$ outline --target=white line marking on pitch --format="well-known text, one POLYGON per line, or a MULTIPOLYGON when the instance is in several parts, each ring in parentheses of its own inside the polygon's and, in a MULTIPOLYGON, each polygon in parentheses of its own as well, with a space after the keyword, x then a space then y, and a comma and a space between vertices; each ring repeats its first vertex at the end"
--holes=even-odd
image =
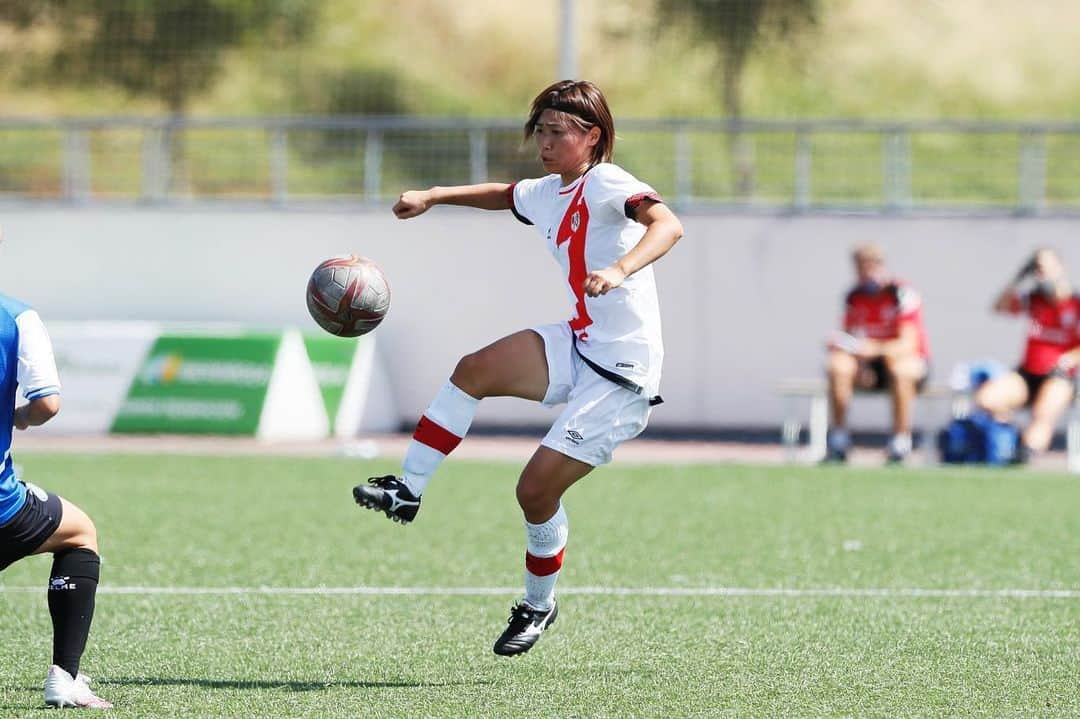
MULTIPOLYGON (((729 587, 561 587, 559 595, 706 597, 722 596, 737 597, 775 597, 958 598, 1066 599, 1080 599, 1080 589, 941 589, 919 588, 751 588, 729 587)), ((97 593, 133 595, 311 595, 318 596, 343 595, 398 596, 480 596, 520 594, 520 587, 404 587, 382 586, 332 587, 168 587, 103 585, 97 593)), ((0 586, 0 593, 43 592, 45 587, 0 586)))

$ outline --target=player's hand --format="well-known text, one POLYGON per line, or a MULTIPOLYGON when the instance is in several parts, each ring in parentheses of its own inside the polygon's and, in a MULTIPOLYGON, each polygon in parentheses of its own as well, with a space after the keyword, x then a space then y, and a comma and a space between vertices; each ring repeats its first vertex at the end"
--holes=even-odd
POLYGON ((842 351, 853 355, 857 353, 860 340, 849 333, 837 330, 831 333, 826 342, 827 349, 834 351, 842 351))
POLYGON ((430 191, 407 191, 402 193, 392 209, 396 217, 400 219, 406 219, 418 216, 428 210, 431 205, 430 191))
POLYGON ((616 266, 612 266, 607 268, 589 273, 584 282, 583 287, 586 294, 591 297, 596 297, 605 294, 611 290, 621 285, 626 278, 626 274, 616 266))
POLYGON ((1057 373, 1070 375, 1077 369, 1078 363, 1078 359, 1070 353, 1067 353, 1062 355, 1055 364, 1054 369, 1057 373))
POLYGON ((860 340, 853 352, 854 356, 861 360, 871 360, 883 355, 879 348, 872 341, 864 340, 860 340))

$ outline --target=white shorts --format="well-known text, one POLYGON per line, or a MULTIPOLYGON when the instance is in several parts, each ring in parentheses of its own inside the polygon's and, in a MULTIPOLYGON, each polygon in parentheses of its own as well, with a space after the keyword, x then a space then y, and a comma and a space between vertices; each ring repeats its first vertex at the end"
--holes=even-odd
POLYGON ((623 442, 635 437, 645 429, 651 412, 649 397, 637 394, 602 377, 586 365, 574 348, 573 336, 566 322, 532 328, 544 341, 550 383, 542 403, 546 406, 568 404, 542 441, 542 445, 592 466, 599 466, 611 461, 614 449, 623 442))

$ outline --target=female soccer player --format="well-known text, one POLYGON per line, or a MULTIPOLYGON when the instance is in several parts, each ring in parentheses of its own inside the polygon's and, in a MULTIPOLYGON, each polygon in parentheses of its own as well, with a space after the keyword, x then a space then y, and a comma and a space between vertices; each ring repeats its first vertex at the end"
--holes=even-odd
POLYGON ((78 671, 94 612, 100 564, 95 526, 83 511, 66 500, 16 478, 11 457, 12 430, 38 426, 55 416, 60 407, 60 386, 50 341, 37 313, 16 300, 0 295, 0 422, 0 442, 4 457, 0 473, 0 572, 29 554, 52 553, 54 558, 48 586, 47 600, 53 627, 53 655, 43 688, 46 705, 61 707, 111 708, 111 704, 94 695, 89 686, 89 679, 78 671), (27 403, 15 409, 16 387, 20 386, 27 403))
POLYGON ((1051 441, 1055 424, 1068 407, 1073 398, 1080 355, 1080 297, 1071 287, 1064 262, 1057 252, 1049 248, 1040 248, 998 297, 994 306, 995 311, 1011 315, 1026 314, 1031 318, 1023 359, 1017 369, 988 381, 979 388, 974 397, 976 404, 1004 421, 1015 410, 1028 405, 1031 410, 1031 421, 1022 433, 1015 460, 1018 464, 1027 462, 1033 453, 1046 450, 1051 441))
POLYGON ((546 176, 510 184, 490 183, 404 192, 392 210, 399 219, 415 218, 436 204, 463 205, 491 210, 510 210, 519 221, 536 227, 561 268, 575 310, 571 320, 516 332, 462 358, 417 425, 399 476, 375 477, 354 489, 355 501, 404 524, 415 519, 423 492, 436 468, 466 435, 481 398, 513 395, 549 406, 567 405, 521 473, 516 492, 526 522, 525 598, 511 610, 508 626, 493 646, 496 654, 512 655, 528 651, 558 614, 553 590, 562 564, 569 524, 560 499, 568 488, 595 468, 610 461, 615 447, 643 432, 657 397, 663 352, 658 302, 651 264, 671 249, 684 232, 680 222, 653 189, 611 162, 615 137, 612 116, 600 89, 586 81, 561 81, 543 90, 532 102, 524 137, 534 139, 546 176))

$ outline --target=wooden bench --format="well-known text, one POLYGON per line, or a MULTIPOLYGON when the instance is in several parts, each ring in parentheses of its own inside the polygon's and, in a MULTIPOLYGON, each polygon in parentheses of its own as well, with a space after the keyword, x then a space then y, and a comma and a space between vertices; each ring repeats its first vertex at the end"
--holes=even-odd
MULTIPOLYGON (((824 379, 787 379, 778 383, 777 391, 785 400, 784 416, 781 437, 786 459, 791 462, 798 461, 798 446, 804 424, 798 411, 799 399, 809 399, 809 444, 802 461, 819 462, 826 456, 829 419, 828 385, 824 379)), ((917 395, 917 402, 928 400, 939 407, 947 403, 948 413, 938 412, 942 426, 953 417, 962 416, 970 409, 970 396, 942 385, 930 385, 917 395)), ((1066 413, 1066 453, 1069 472, 1080 473, 1080 392, 1066 413)), ((936 462, 936 439, 938 427, 928 427, 923 430, 922 449, 926 463, 936 462)), ((881 391, 870 392, 857 390, 852 398, 883 395, 881 391)))

